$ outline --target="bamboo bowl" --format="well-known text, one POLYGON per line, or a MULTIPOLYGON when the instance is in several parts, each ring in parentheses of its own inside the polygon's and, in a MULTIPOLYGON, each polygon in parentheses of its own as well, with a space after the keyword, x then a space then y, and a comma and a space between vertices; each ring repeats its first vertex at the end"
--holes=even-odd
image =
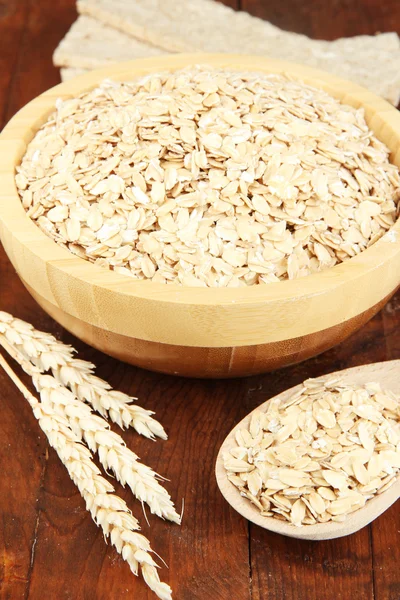
POLYGON ((121 360, 155 371, 197 377, 233 377, 260 373, 307 359, 339 343, 359 328, 378 312, 400 284, 400 221, 378 242, 359 255, 330 269, 301 279, 239 289, 194 288, 137 281, 101 268, 75 256, 48 237, 27 217, 19 199, 14 181, 15 168, 36 131, 54 109, 56 99, 71 97, 91 88, 107 77, 117 80, 128 80, 147 73, 199 63, 265 72, 287 73, 323 89, 350 105, 364 108, 368 125, 392 152, 391 160, 400 167, 400 113, 386 102, 363 88, 318 70, 286 62, 239 55, 197 55, 175 55, 128 62, 97 70, 51 89, 28 104, 13 118, 0 135, 0 237, 8 256, 25 286, 42 308, 69 331, 89 344, 121 360))

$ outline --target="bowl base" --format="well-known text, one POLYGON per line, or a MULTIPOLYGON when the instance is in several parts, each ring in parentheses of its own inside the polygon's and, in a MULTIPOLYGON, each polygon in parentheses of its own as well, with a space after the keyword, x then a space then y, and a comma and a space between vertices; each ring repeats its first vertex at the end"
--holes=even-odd
POLYGON ((87 323, 67 313, 44 298, 23 281, 26 288, 42 308, 68 331, 91 346, 117 359, 148 370, 177 376, 212 379, 241 377, 255 375, 298 363, 323 352, 343 341, 373 317, 393 295, 395 291, 366 311, 340 324, 312 334, 287 340, 257 345, 230 347, 198 347, 171 345, 133 338, 112 332, 87 323))

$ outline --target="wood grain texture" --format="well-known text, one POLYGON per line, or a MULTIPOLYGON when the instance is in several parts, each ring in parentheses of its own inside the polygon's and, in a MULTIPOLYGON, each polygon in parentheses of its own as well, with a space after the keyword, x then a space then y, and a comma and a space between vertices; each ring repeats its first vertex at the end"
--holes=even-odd
POLYGON ((327 350, 343 341, 373 317, 385 304, 392 294, 387 295, 378 303, 354 317, 336 325, 311 334, 286 340, 253 346, 246 346, 211 348, 207 347, 179 346, 138 339, 111 332, 87 323, 82 320, 67 314, 45 299, 24 281, 26 288, 37 302, 47 313, 72 334, 99 350, 123 361, 152 371, 188 377, 209 378, 226 378, 247 376, 265 372, 298 363, 327 350))
MULTIPOLYGON (((372 525, 347 538, 318 543, 291 540, 249 525, 231 509, 216 488, 213 471, 217 451, 228 431, 246 414, 267 398, 301 382, 306 377, 370 362, 400 358, 400 292, 393 298, 380 313, 344 343, 305 363, 256 377, 226 382, 187 380, 150 373, 118 362, 91 348, 70 335, 42 311, 26 290, 0 247, 0 307, 79 347, 81 357, 96 362, 98 374, 123 391, 138 395, 143 404, 155 410, 170 434, 169 442, 151 443, 128 431, 123 434, 128 444, 149 464, 171 479, 168 486, 178 504, 184 495, 186 504, 184 523, 180 529, 150 517, 151 529, 147 529, 140 510, 128 492, 118 489, 138 516, 155 547, 169 563, 170 568, 162 573, 175 589, 175 599, 184 600, 394 600, 400 599, 399 554, 400 512, 396 504, 372 525)), ((118 557, 112 548, 105 546, 101 535, 85 512, 84 505, 55 454, 50 450, 46 461, 46 443, 26 402, 0 373, 0 462, 2 469, 0 503, 0 600, 117 600, 128 598, 147 600, 154 598, 118 557)), ((48 42, 39 38, 25 44, 23 61, 29 61, 31 70, 24 91, 19 84, 9 101, 9 79, 21 75, 13 60, 4 60, 0 73, 2 84, 0 95, 2 108, 9 103, 8 114, 15 112, 24 102, 56 81, 59 73, 51 67, 50 54, 43 55, 43 61, 33 62, 30 56, 48 42)), ((23 22, 28 16, 28 1, 2 0, 0 7, 1 58, 19 53, 23 22), (9 15, 19 11, 11 28, 9 15)), ((73 18, 75 0, 39 0, 36 14, 43 29, 50 28, 61 37, 68 27, 63 9, 73 18)), ((381 29, 400 29, 399 7, 388 2, 391 8, 381 29)), ((321 37, 331 38, 330 21, 325 16, 330 4, 320 5, 321 37)), ((360 11, 372 5, 381 10, 379 0, 359 0, 360 11)), ((342 13, 336 35, 345 35, 349 25, 342 13)), ((292 11, 286 10, 282 25, 288 29, 292 11)), ((360 13, 360 28, 365 15, 360 13)))
MULTIPOLYGON (((398 548, 400 527, 400 513, 397 502, 387 513, 384 519, 380 519, 371 525, 371 544, 373 556, 374 582, 374 590, 376 598, 384 600, 397 600, 400 596, 400 573, 398 568, 399 552, 398 548)), ((400 354, 400 293, 387 304, 382 312, 382 327, 384 334, 383 340, 387 359, 398 358, 400 354)))
POLYGON ((326 90, 345 102, 364 109, 367 121, 373 131, 391 150, 393 162, 400 165, 400 114, 391 105, 363 88, 321 71, 283 61, 239 55, 180 55, 176 54, 125 62, 93 71, 50 90, 29 103, 8 124, 0 136, 0 237, 10 259, 23 281, 50 314, 83 340, 121 359, 136 365, 173 374, 220 377, 253 374, 292 363, 314 355, 346 337, 358 325, 363 324, 385 298, 394 292, 400 283, 400 220, 393 226, 392 231, 359 255, 331 269, 300 279, 244 288, 193 288, 175 285, 167 286, 147 281, 136 281, 78 258, 46 236, 25 214, 15 187, 14 173, 27 144, 53 108, 57 98, 74 96, 98 84, 106 77, 118 80, 166 69, 175 70, 199 61, 216 66, 276 73, 287 73, 326 90), (142 348, 148 342, 163 345, 153 361, 151 349, 142 348), (206 360, 199 356, 205 348, 206 360), (191 365, 184 366, 191 355, 191 365), (121 336, 129 338, 126 344, 121 336))
POLYGON ((59 83, 59 74, 52 64, 52 54, 59 41, 65 34, 76 17, 76 12, 74 4, 71 0, 57 0, 57 15, 55 19, 55 3, 48 0, 33 2, 29 0, 15 0, 5 3, 9 16, 14 15, 15 22, 17 14, 21 13, 19 20, 23 25, 21 34, 7 23, 2 23, 2 49, 0 53, 0 73, 11 73, 7 104, 4 113, 4 121, 10 119, 13 114, 33 98, 49 88, 59 83), (14 49, 16 55, 12 69, 10 69, 9 56, 14 49), (2 63, 6 58, 8 68, 2 63), (3 53, 3 46, 7 53, 3 53), (4 39, 3 35, 8 36, 4 39))
POLYGON ((297 0, 267 0, 241 0, 241 8, 255 16, 265 19, 283 29, 307 35, 312 38, 330 40, 364 34, 373 35, 378 32, 399 31, 399 6, 397 0, 337 0, 330 2, 323 0, 308 0, 304 2, 297 0))
POLYGON ((237 10, 239 9, 240 5, 240 0, 221 0, 221 2, 227 6, 228 6, 237 10))
POLYGON ((37 527, 39 516, 38 503, 46 467, 46 441, 39 434, 36 421, 31 412, 29 406, 16 402, 15 388, 1 371, 0 376, 1 395, 0 450, 0 463, 2 467, 2 488, 0 512, 0 597, 5 599, 24 598, 29 587, 31 572, 32 549, 37 535, 37 527), (24 448, 25 459, 26 463, 21 465, 21 458, 15 447, 24 448))
POLYGON ((297 540, 284 541, 282 536, 258 528, 251 540, 252 556, 252 600, 305 600, 309 598, 315 600, 322 598, 326 600, 350 600, 354 598, 358 600, 376 600, 373 589, 373 573, 368 529, 364 529, 358 533, 346 538, 316 542, 297 540))
MULTIPOLYGON (((27 4, 27 0, 16 0, 13 2, 1 2, 0 7, 1 30, 2 36, 1 41, 0 64, 0 75, 1 89, 6 90, 10 89, 17 69, 17 64, 20 51, 20 46, 26 26, 27 4)), ((8 119, 9 94, 3 92, 0 96, 0 110, 1 128, 8 119)))

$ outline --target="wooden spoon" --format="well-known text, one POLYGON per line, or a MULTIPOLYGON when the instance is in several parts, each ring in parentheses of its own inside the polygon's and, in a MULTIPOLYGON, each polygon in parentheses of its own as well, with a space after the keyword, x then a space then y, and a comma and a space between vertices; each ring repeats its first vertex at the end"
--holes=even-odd
MULTIPOLYGON (((221 446, 216 463, 216 475, 218 485, 224 497, 235 510, 250 521, 266 529, 291 537, 310 540, 323 540, 346 536, 359 530, 375 519, 390 507, 400 496, 400 476, 388 490, 366 502, 364 507, 348 515, 344 522, 330 522, 298 527, 271 517, 261 516, 257 508, 247 499, 241 496, 236 487, 229 482, 223 462, 223 455, 237 445, 234 436, 238 429, 248 429, 252 413, 250 413, 231 431, 221 446)), ((332 375, 339 375, 345 383, 362 384, 369 382, 379 382, 383 388, 400 395, 400 360, 394 360, 385 362, 369 364, 332 373, 332 375)), ((302 386, 298 385, 278 395, 284 401, 302 386)), ((256 410, 265 411, 271 399, 261 405, 256 410)))

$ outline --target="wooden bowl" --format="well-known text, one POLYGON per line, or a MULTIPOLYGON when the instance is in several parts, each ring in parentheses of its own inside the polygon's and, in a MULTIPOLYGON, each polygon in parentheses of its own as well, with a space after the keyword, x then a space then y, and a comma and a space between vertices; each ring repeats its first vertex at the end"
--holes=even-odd
POLYGON ((239 55, 196 55, 173 55, 129 62, 97 70, 51 89, 28 104, 13 118, 0 135, 0 237, 6 251, 21 280, 40 306, 69 331, 89 344, 117 358, 148 369, 179 375, 212 378, 251 375, 298 362, 315 355, 341 342, 376 314, 400 284, 400 221, 378 242, 359 255, 333 268, 301 279, 239 289, 194 288, 137 281, 94 265, 73 255, 44 234, 26 215, 18 196, 14 180, 15 166, 19 163, 28 143, 53 110, 57 97, 71 97, 91 88, 107 77, 117 80, 128 80, 147 73, 199 63, 264 72, 287 73, 328 92, 348 104, 365 109, 366 120, 379 139, 391 149, 393 162, 400 166, 400 115, 394 107, 363 88, 318 70, 286 62, 239 55))

